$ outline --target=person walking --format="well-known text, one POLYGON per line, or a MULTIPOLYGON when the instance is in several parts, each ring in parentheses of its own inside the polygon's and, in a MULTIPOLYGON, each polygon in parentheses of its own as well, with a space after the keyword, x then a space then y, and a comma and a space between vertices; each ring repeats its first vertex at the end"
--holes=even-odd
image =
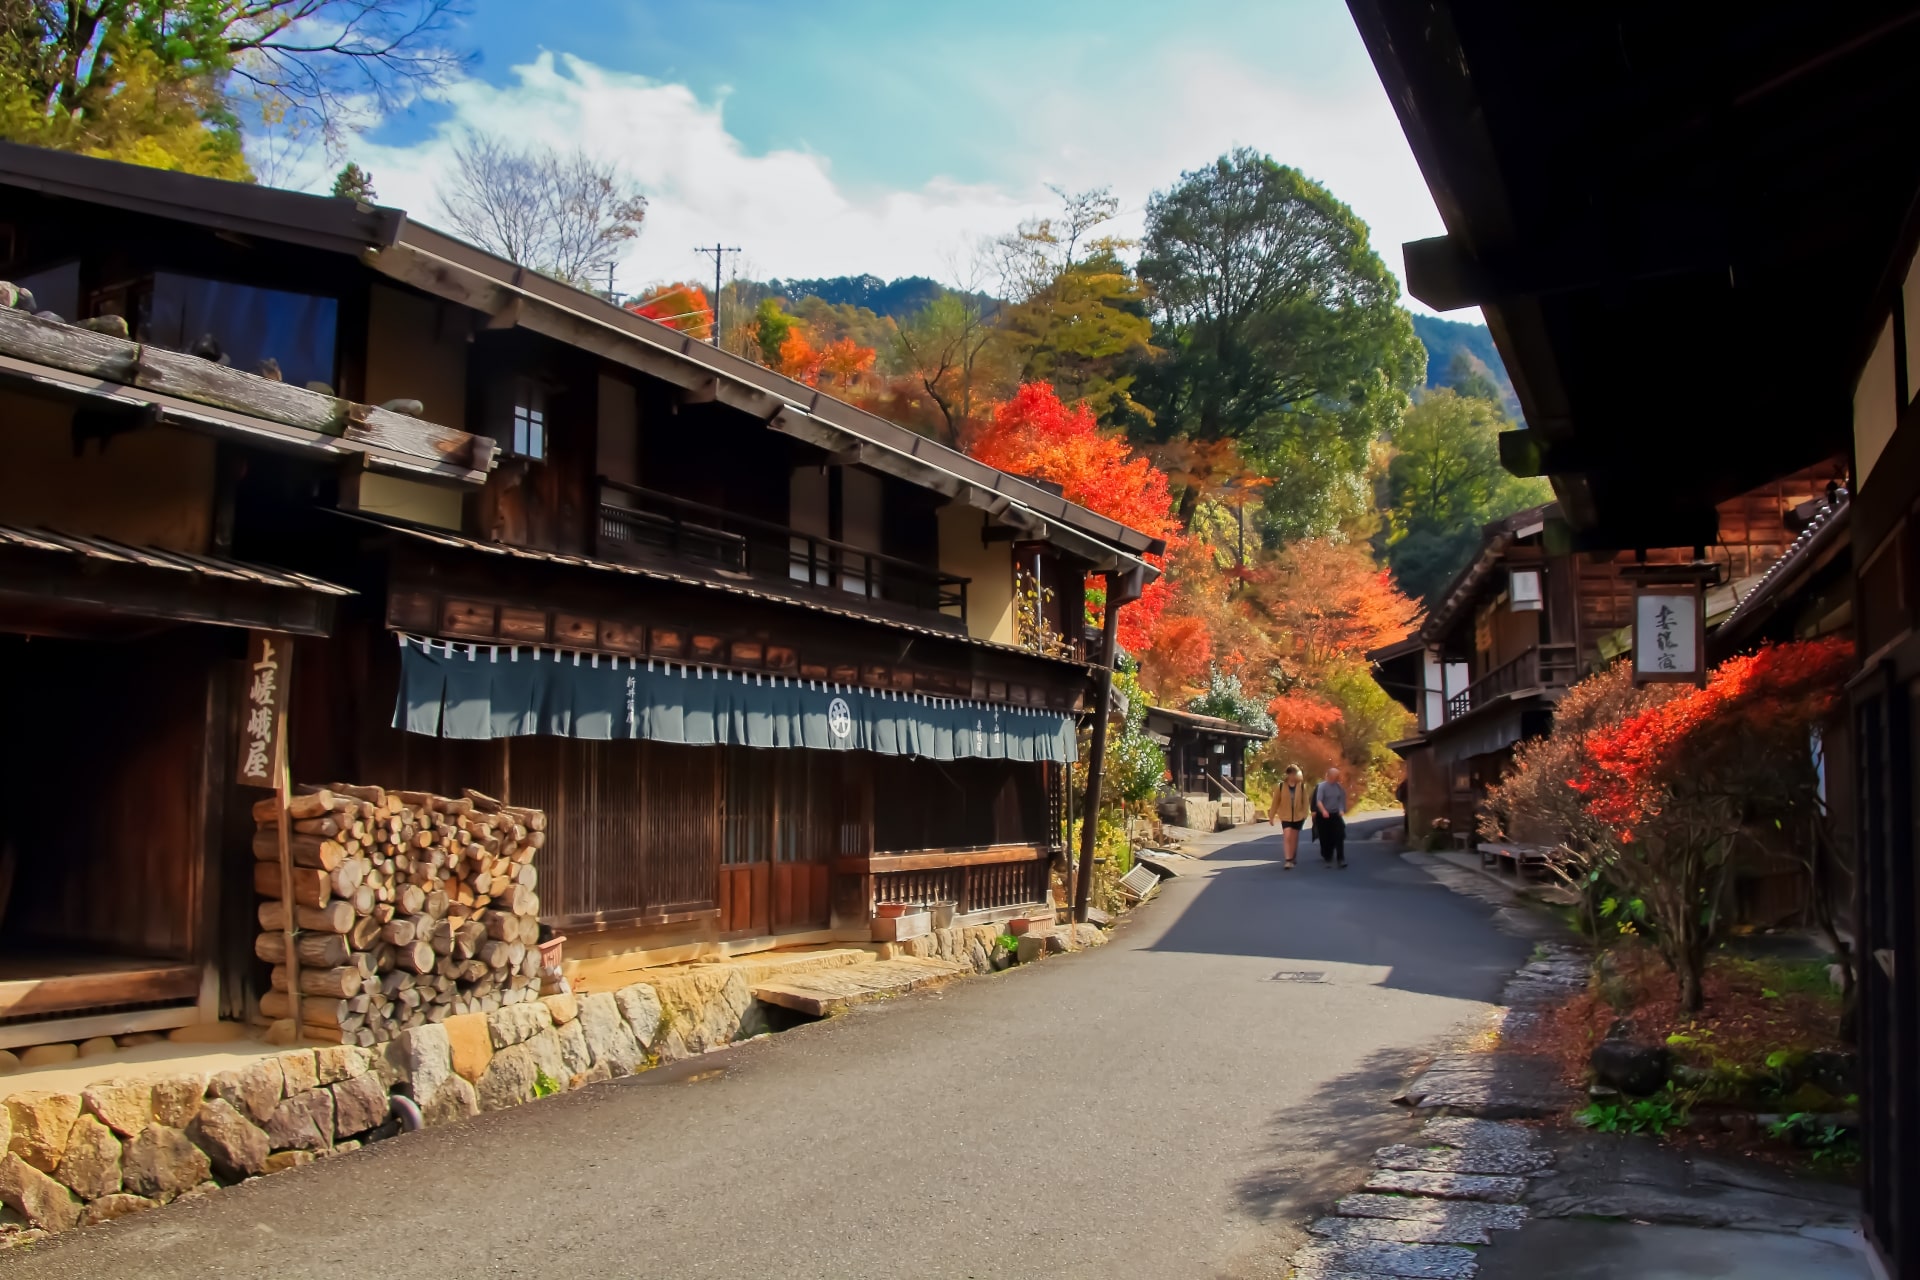
POLYGON ((1312 799, 1313 810, 1318 819, 1317 824, 1318 837, 1323 861, 1329 866, 1346 867, 1345 848, 1345 815, 1347 807, 1347 799, 1339 768, 1328 768, 1324 781, 1315 787, 1312 799))
POLYGON ((1312 797, 1301 770, 1296 764, 1286 766, 1281 784, 1274 789, 1269 804, 1269 823, 1282 826, 1284 853, 1283 871, 1294 869, 1302 830, 1312 813, 1312 797))

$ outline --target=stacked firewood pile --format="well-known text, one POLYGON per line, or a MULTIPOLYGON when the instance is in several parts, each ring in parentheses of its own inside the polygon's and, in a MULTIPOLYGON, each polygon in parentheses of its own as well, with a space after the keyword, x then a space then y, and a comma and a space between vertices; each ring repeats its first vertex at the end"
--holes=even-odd
POLYGON ((310 1038, 357 1045, 380 1044, 407 1028, 535 999, 540 993, 535 855, 545 842, 546 814, 512 806, 470 790, 458 799, 336 783, 326 788, 304 788, 290 800, 291 903, 283 901, 276 800, 255 804, 254 887, 261 898, 256 955, 272 966, 272 989, 261 998, 261 1012, 275 1021, 292 1017, 284 927, 292 907, 304 1034, 310 1038))

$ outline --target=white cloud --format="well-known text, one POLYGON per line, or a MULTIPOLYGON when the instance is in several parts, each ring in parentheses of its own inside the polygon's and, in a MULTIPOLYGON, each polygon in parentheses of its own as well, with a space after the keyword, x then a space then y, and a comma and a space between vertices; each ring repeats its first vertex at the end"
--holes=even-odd
POLYGON ((1139 79, 1167 88, 1125 118, 1125 142, 1115 143, 1113 103, 1064 92, 1036 105, 1044 136, 1064 139, 1045 160, 1054 167, 1044 178, 1068 186, 1111 184, 1132 214, 1136 232, 1148 195, 1173 183, 1181 171, 1197 168, 1235 147, 1249 146, 1325 185, 1370 225, 1373 245, 1398 278, 1402 273, 1400 245, 1406 241, 1442 234, 1445 229, 1385 93, 1368 68, 1364 82, 1343 93, 1320 86, 1308 92, 1245 65, 1207 54, 1170 51, 1139 79))
POLYGON ((696 244, 741 245, 754 274, 789 278, 868 272, 888 278, 922 273, 946 279, 980 235, 1009 227, 1034 210, 1035 203, 992 187, 933 181, 920 188, 856 201, 839 189, 825 157, 787 149, 752 155, 726 129, 721 105, 702 103, 687 87, 607 70, 575 58, 545 54, 515 71, 515 83, 502 87, 467 80, 446 91, 452 117, 433 139, 407 148, 359 145, 354 157, 374 174, 381 202, 398 205, 429 224, 437 219, 435 192, 450 169, 452 144, 469 127, 505 136, 521 144, 586 150, 620 162, 650 200, 645 226, 620 266, 619 284, 628 291, 653 280, 710 277, 711 261, 693 252, 696 244))
POLYGON ((1135 82, 1172 87, 1166 93, 1117 111, 1114 99, 1059 91, 1027 102, 1020 136, 1004 140, 1016 178, 1007 185, 970 184, 935 178, 916 188, 856 196, 835 180, 829 158, 793 149, 751 154, 726 128, 722 102, 702 102, 690 89, 547 52, 515 70, 511 84, 462 81, 444 93, 451 117, 430 140, 406 148, 361 144, 354 157, 374 173, 381 199, 431 223, 437 219, 434 193, 449 169, 452 142, 469 127, 556 149, 577 146, 622 163, 651 201, 646 226, 620 266, 619 283, 628 291, 655 280, 711 276, 694 244, 742 245, 748 274, 790 278, 863 273, 953 279, 978 242, 1050 206, 1047 182, 1075 189, 1110 184, 1123 202, 1122 233, 1137 233, 1148 193, 1235 145, 1254 146, 1324 182, 1373 226, 1376 246, 1398 273, 1400 241, 1440 233, 1441 225, 1383 92, 1307 95, 1231 63, 1170 52, 1135 82))

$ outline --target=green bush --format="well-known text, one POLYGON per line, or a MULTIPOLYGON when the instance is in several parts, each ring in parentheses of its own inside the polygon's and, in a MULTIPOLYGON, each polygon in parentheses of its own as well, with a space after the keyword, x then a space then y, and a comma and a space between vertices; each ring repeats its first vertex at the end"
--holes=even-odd
POLYGON ((1646 1134, 1661 1136, 1686 1125, 1690 1112, 1689 1100, 1669 1082, 1664 1093, 1647 1098, 1622 1101, 1595 1101, 1576 1114, 1576 1121, 1596 1132, 1646 1134))

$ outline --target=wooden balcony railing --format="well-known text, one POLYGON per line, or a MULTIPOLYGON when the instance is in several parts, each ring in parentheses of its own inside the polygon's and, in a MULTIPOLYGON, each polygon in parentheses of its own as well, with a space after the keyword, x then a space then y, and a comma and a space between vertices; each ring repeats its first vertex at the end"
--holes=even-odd
POLYGON ((1046 902, 1048 895, 1049 860, 1036 846, 997 846, 978 850, 930 851, 839 860, 835 868, 842 872, 873 874, 874 902, 925 905, 943 901, 955 903, 958 914, 1046 902))
POLYGON ((965 623, 968 579, 818 535, 602 477, 597 547, 609 558, 694 561, 729 574, 774 581, 843 600, 850 596, 927 613, 938 613, 965 623))
POLYGON ((1487 672, 1447 702, 1447 719, 1457 719, 1500 697, 1524 691, 1563 688, 1571 684, 1577 674, 1577 646, 1569 644, 1552 644, 1531 647, 1512 660, 1487 672))

